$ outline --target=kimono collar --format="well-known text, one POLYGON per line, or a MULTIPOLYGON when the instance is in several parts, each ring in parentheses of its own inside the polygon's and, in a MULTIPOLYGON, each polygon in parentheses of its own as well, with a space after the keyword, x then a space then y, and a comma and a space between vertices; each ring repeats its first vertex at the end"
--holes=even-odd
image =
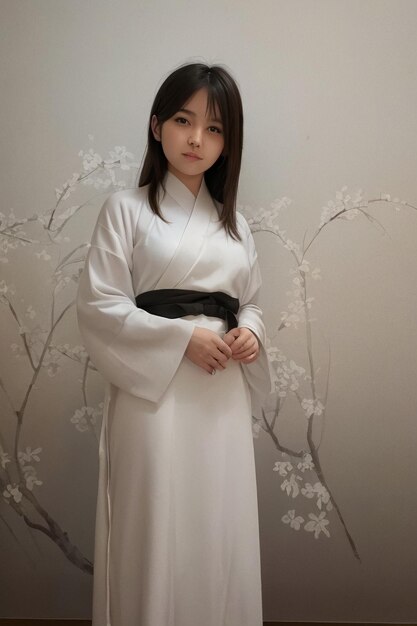
POLYGON ((207 233, 211 223, 218 218, 216 206, 203 179, 196 199, 183 183, 170 172, 167 172, 164 182, 166 191, 178 204, 188 214, 183 222, 182 231, 179 235, 176 248, 170 261, 157 282, 154 286, 154 290, 161 289, 172 289, 179 288, 194 266, 201 253, 206 241, 207 233))
POLYGON ((166 191, 175 201, 189 213, 192 211, 197 201, 200 202, 209 200, 210 202, 209 207, 213 202, 211 196, 207 188, 205 181, 203 177, 197 197, 172 173, 167 170, 163 183, 166 191))

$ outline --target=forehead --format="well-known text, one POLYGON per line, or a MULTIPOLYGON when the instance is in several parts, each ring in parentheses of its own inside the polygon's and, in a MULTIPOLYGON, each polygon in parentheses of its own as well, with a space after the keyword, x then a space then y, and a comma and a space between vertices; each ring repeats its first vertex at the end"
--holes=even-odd
POLYGON ((192 113, 203 116, 212 120, 221 121, 221 114, 220 109, 214 97, 209 93, 207 88, 202 88, 197 91, 182 105, 181 110, 186 110, 192 113))

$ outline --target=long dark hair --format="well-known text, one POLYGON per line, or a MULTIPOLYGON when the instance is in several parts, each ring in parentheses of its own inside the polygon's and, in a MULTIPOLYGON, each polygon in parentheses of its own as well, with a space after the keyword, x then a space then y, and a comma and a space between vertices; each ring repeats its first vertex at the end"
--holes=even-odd
POLYGON ((148 195, 149 204, 155 214, 164 219, 158 201, 158 187, 163 184, 163 180, 168 168, 167 160, 164 154, 161 143, 154 138, 151 127, 151 119, 154 114, 161 125, 177 113, 196 91, 206 87, 208 94, 208 113, 213 114, 217 106, 222 119, 224 138, 224 152, 204 174, 206 185, 212 197, 224 205, 220 219, 227 232, 236 239, 240 239, 236 223, 236 200, 243 143, 243 114, 241 98, 236 83, 227 70, 217 64, 211 66, 199 63, 193 63, 181 66, 168 76, 159 89, 154 100, 149 119, 148 142, 138 186, 141 187, 149 184, 148 195))

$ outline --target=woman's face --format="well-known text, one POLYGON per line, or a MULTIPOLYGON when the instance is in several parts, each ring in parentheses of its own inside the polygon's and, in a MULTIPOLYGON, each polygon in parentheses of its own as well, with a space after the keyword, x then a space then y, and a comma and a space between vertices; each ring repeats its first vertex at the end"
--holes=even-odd
POLYGON ((203 88, 193 94, 193 95, 174 116, 159 125, 156 116, 152 117, 151 124, 153 133, 156 140, 161 141, 163 150, 168 162, 168 169, 183 182, 201 182, 204 172, 214 164, 224 149, 224 142, 223 127, 218 110, 212 117, 207 110, 207 90, 203 88))

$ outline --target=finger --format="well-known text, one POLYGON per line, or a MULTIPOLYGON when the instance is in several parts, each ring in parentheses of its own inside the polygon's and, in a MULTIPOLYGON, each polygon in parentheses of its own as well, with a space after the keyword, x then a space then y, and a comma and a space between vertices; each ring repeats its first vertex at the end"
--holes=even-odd
POLYGON ((219 338, 219 343, 216 343, 216 347, 218 351, 226 356, 226 358, 230 358, 232 355, 232 350, 226 342, 219 338))
POLYGON ((224 353, 217 349, 216 354, 212 355, 213 357, 225 367, 229 359, 224 353))
POLYGON ((243 363, 248 364, 254 362, 258 356, 259 352, 255 352, 250 355, 250 356, 245 358, 240 361, 243 363))
POLYGON ((243 360, 249 357, 254 354, 257 356, 259 354, 259 350, 251 348, 252 349, 246 350, 241 354, 234 354, 232 358, 235 360, 243 360))
POLYGON ((240 350, 247 342, 253 339, 253 337, 249 330, 247 333, 243 331, 239 336, 233 343, 233 352, 240 350))
POLYGON ((222 346, 216 346, 213 351, 211 349, 211 354, 215 359, 219 359, 222 363, 229 360, 233 353, 231 349, 229 348, 226 354, 226 350, 222 350, 222 346))
POLYGON ((218 370, 223 368, 217 367, 220 365, 214 360, 216 359, 212 359, 210 362, 204 362, 199 366, 203 369, 209 374, 211 375, 215 374, 218 370))
POLYGON ((249 356, 254 353, 254 350, 252 349, 248 350, 246 350, 243 352, 239 354, 233 354, 232 359, 235 360, 241 360, 248 357, 249 356))
POLYGON ((234 333, 232 328, 232 330, 225 334, 223 337, 224 342, 229 346, 235 341, 238 336, 238 334, 234 333))
POLYGON ((250 339, 244 343, 239 349, 233 349, 232 351, 234 355, 241 354, 249 350, 252 352, 255 350, 256 346, 256 342, 250 339))
POLYGON ((211 368, 212 369, 223 370, 225 369, 225 365, 224 365, 216 359, 213 356, 208 362, 208 363, 211 368))
POLYGON ((218 359, 214 359, 214 361, 210 361, 209 363, 214 367, 214 366, 218 369, 225 369, 227 365, 228 361, 229 360, 225 360, 221 361, 218 359))

